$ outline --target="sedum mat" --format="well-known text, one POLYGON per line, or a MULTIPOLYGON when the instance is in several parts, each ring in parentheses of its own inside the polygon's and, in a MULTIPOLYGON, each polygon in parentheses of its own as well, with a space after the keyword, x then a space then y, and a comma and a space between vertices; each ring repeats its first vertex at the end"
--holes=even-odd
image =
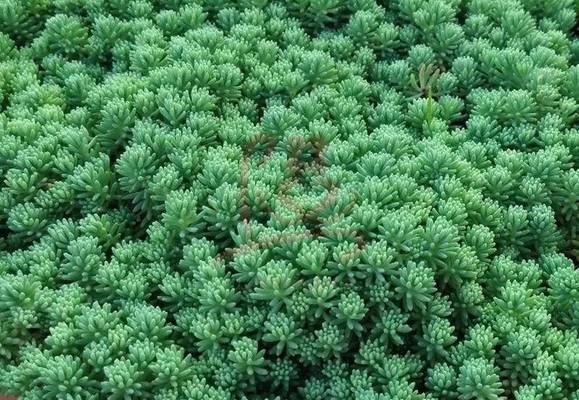
POLYGON ((568 0, 0 0, 0 393, 19 395, 22 400, 58 399, 233 400, 579 400, 579 114, 579 42, 573 31, 577 22, 576 3, 568 0))

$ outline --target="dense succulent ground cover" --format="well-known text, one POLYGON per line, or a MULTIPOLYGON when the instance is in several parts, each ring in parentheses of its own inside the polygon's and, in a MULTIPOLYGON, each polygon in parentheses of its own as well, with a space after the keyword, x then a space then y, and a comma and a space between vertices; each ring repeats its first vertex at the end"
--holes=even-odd
POLYGON ((579 271, 576 267, 579 245, 579 115, 579 41, 572 35, 577 16, 572 0, 1 0, 0 5, 0 317, 0 392, 21 395, 21 399, 292 400, 518 399, 523 400, 579 399, 579 271))

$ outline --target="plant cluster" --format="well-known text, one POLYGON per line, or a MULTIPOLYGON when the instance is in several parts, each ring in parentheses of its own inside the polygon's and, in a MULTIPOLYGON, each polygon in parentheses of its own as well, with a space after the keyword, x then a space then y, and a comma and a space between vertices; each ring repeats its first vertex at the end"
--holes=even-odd
POLYGON ((579 40, 572 35, 577 16, 573 0, 1 0, 0 5, 0 241, 0 393, 19 395, 21 399, 282 400, 579 400, 579 112, 579 40))

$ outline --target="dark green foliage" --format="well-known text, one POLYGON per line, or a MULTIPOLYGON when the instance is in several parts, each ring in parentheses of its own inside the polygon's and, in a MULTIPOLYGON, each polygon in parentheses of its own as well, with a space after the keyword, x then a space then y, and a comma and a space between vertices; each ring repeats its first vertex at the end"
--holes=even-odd
POLYGON ((573 30, 577 11, 572 0, 240 0, 0 0, 0 392, 27 399, 360 400, 579 400, 579 118, 579 45, 573 30))

